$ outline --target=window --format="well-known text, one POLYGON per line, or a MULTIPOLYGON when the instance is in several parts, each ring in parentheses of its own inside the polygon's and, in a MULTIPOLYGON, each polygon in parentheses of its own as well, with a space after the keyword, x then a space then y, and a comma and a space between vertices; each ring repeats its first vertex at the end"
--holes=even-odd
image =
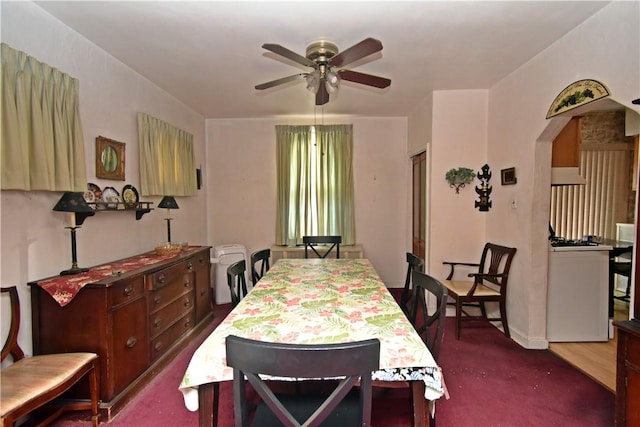
POLYGON ((630 162, 632 146, 629 144, 615 143, 605 144, 582 144, 580 158, 580 175, 587 178, 587 185, 578 185, 553 187, 551 193, 551 224, 557 235, 570 239, 580 239, 585 235, 592 235, 608 239, 616 239, 615 224, 619 222, 627 222, 629 192, 630 162))
POLYGON ((291 126, 280 125, 276 127, 277 161, 277 187, 276 244, 281 245, 294 246, 302 244, 302 235, 342 235, 343 245, 355 244, 355 225, 353 199, 353 177, 352 162, 353 148, 352 125, 291 126))

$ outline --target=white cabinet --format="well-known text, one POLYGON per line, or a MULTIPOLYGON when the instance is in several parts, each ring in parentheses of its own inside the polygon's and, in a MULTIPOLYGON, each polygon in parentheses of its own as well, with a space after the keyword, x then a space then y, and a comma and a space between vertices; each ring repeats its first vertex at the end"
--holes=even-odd
POLYGON ((547 341, 554 342, 608 341, 609 336, 608 297, 608 284, 609 246, 599 246, 597 247, 556 248, 550 252, 547 309, 547 341))

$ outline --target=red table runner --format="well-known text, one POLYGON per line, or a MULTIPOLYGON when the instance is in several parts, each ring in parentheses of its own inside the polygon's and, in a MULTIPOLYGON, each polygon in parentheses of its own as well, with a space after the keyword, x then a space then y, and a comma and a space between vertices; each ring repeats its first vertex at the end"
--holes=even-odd
POLYGON ((88 272, 71 275, 67 275, 59 276, 44 280, 36 283, 41 288, 51 295, 58 304, 63 307, 70 303, 80 290, 85 286, 113 276, 124 274, 131 271, 157 263, 182 255, 184 251, 176 254, 166 255, 159 255, 154 252, 150 252, 110 263, 93 267, 88 272))

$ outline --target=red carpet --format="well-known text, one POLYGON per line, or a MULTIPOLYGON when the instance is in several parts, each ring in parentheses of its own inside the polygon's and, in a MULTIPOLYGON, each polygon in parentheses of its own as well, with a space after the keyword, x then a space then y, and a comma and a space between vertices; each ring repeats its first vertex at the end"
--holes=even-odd
MULTIPOLYGON (((461 339, 456 342, 453 332, 453 319, 448 318, 441 360, 444 376, 451 398, 437 402, 437 422, 438 426, 477 427, 576 426, 609 427, 614 425, 614 395, 548 351, 523 349, 492 326, 479 323, 470 325, 463 330, 461 339)), ((198 426, 197 413, 189 412, 184 406, 182 396, 177 388, 192 354, 206 334, 191 344, 146 388, 121 412, 107 425, 117 427, 198 426)), ((387 427, 411 426, 411 404, 406 390, 385 390, 385 394, 375 397, 373 405, 374 426, 387 427)), ((221 384, 221 395, 219 427, 233 427, 231 382, 221 384)), ((53 427, 77 427, 90 425, 86 418, 80 422, 77 415, 69 414, 68 418, 54 423, 53 427)))

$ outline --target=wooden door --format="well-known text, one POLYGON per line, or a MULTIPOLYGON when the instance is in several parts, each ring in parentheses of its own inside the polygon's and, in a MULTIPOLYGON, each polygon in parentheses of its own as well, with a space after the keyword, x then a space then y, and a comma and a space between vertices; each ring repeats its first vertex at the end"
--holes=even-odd
POLYGON ((425 256, 426 226, 426 153, 422 152, 412 158, 413 162, 413 182, 412 187, 413 199, 412 206, 413 210, 412 219, 413 226, 412 239, 412 252, 424 260, 425 256))

